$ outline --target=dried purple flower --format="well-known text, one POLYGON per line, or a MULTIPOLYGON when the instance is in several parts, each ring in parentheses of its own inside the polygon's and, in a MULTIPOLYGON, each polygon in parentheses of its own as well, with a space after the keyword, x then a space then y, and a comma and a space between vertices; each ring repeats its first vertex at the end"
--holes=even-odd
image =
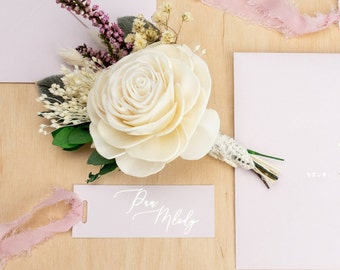
POLYGON ((56 0, 56 3, 61 5, 61 7, 73 12, 78 15, 80 15, 84 18, 90 20, 93 26, 99 28, 99 36, 107 48, 107 51, 101 51, 95 50, 85 45, 81 45, 76 49, 85 57, 95 57, 101 60, 105 66, 109 66, 116 62, 121 58, 125 56, 131 52, 131 46, 124 42, 124 33, 116 23, 111 23, 108 15, 104 11, 100 10, 98 5, 91 6, 91 0, 56 0))

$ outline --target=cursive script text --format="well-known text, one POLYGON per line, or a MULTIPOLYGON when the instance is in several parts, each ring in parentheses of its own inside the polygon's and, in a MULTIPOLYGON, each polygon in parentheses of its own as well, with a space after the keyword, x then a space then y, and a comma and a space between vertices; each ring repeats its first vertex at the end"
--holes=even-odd
POLYGON ((149 199, 148 196, 148 191, 143 188, 137 189, 130 189, 118 191, 114 195, 115 198, 120 195, 128 193, 134 194, 133 198, 126 213, 132 215, 132 220, 135 220, 138 216, 145 215, 152 215, 154 221, 154 225, 160 223, 165 224, 165 231, 168 232, 171 227, 180 225, 184 226, 184 234, 188 234, 191 230, 195 224, 199 222, 199 220, 194 218, 194 210, 190 210, 187 212, 180 208, 172 213, 169 207, 167 207, 163 204, 158 201, 149 199))

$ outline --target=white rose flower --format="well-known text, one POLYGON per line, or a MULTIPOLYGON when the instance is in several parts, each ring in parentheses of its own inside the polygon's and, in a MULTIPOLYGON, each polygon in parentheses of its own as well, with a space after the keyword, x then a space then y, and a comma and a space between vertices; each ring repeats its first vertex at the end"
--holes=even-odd
POLYGON ((104 157, 108 159, 115 158, 119 168, 126 174, 139 177, 144 177, 158 172, 163 169, 165 165, 180 156, 185 159, 200 159, 210 151, 219 130, 219 117, 216 111, 206 109, 211 89, 211 77, 206 63, 185 45, 162 45, 148 47, 140 51, 130 54, 100 73, 88 97, 88 114, 91 120, 90 129, 95 149, 104 157))

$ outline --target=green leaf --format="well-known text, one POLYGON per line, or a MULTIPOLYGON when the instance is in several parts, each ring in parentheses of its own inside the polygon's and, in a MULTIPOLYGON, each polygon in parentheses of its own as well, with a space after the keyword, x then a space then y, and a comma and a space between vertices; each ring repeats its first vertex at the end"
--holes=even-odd
POLYGON ((68 143, 71 144, 83 144, 90 143, 93 141, 89 131, 88 124, 84 125, 78 126, 71 126, 72 130, 69 135, 68 138, 68 143))
POLYGON ((72 131, 73 131, 73 127, 62 127, 64 128, 60 128, 52 132, 53 139, 52 144, 60 147, 64 149, 68 149, 70 150, 78 146, 78 144, 70 144, 68 138, 72 131))
POLYGON ((56 130, 52 132, 53 139, 52 144, 60 147, 65 150, 69 151, 73 151, 78 149, 85 144, 88 143, 92 142, 92 138, 89 132, 89 123, 84 123, 86 124, 79 124, 81 125, 63 127, 56 130))
POLYGON ((53 83, 60 85, 62 87, 65 85, 61 79, 64 76, 62 75, 54 75, 43 79, 37 82, 36 83, 39 94, 46 94, 48 97, 57 99, 58 100, 62 102, 63 102, 63 98, 59 96, 55 96, 49 92, 49 89, 53 83))
POLYGON ((116 160, 111 160, 113 161, 109 164, 102 165, 100 170, 97 174, 93 174, 92 172, 89 174, 89 178, 87 179, 87 183, 90 183, 96 181, 94 180, 98 180, 101 176, 113 171, 118 167, 115 161, 116 160))
POLYGON ((51 133, 53 137, 54 139, 58 134, 59 133, 64 129, 62 128, 60 128, 55 130, 51 133))
POLYGON ((100 173, 96 174, 92 174, 92 171, 91 174, 90 172, 87 180, 87 183, 91 183, 98 179, 99 177, 100 179, 99 174, 100 173))
POLYGON ((78 149, 82 146, 87 143, 91 143, 92 142, 92 138, 90 134, 89 127, 89 123, 86 123, 74 126, 70 126, 64 127, 57 129, 52 132, 53 139, 52 144, 60 147, 68 151, 73 151, 78 149))
POLYGON ((120 28, 121 28, 125 35, 125 38, 130 32, 131 34, 132 30, 133 22, 136 17, 134 16, 125 16, 117 19, 117 23, 120 28))
POLYGON ((109 164, 106 164, 101 168, 99 173, 101 174, 99 175, 103 175, 113 171, 118 167, 115 161, 109 164))
POLYGON ((104 165, 109 164, 115 162, 115 159, 107 159, 103 157, 95 150, 91 153, 91 154, 88 159, 87 164, 96 165, 104 165))
POLYGON ((77 150, 85 144, 80 144, 78 145, 77 145, 73 147, 67 148, 63 148, 63 150, 68 151, 73 151, 77 150))

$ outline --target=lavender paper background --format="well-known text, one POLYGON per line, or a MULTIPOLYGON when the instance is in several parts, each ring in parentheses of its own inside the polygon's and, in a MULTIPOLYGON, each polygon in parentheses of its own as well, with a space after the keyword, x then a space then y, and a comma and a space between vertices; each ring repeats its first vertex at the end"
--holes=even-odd
POLYGON ((282 168, 279 181, 269 190, 251 173, 237 169, 235 182, 236 204, 236 257, 238 269, 340 269, 340 149, 340 88, 339 84, 340 54, 286 54, 264 53, 236 53, 234 57, 235 69, 235 132, 236 140, 251 149, 285 158, 285 162, 272 162, 282 168))
MULTIPOLYGON (((73 48, 84 43, 95 44, 90 38, 86 28, 81 25, 70 13, 55 3, 55 0, 36 0, 32 1, 20 0, 13 0, 9 1, 2 1, 0 12, 0 33, 1 37, 0 50, 0 57, 1 61, 0 70, 0 82, 34 82, 50 75, 59 74, 61 61, 57 54, 57 50, 65 48, 73 48)), ((111 21, 115 21, 117 17, 142 14, 149 19, 156 8, 156 0, 148 0, 144 1, 132 0, 118 1, 120 0, 92 0, 93 4, 98 4, 100 8, 109 14, 111 21)), ((90 29, 96 29, 91 26, 90 29)))

